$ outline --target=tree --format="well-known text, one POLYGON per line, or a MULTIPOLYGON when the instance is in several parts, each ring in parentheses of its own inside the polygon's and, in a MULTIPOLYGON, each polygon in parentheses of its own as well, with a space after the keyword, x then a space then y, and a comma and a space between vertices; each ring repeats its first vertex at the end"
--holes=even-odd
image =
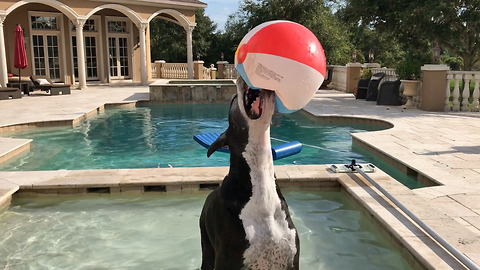
POLYGON ((378 31, 391 33, 409 50, 429 50, 436 41, 440 46, 459 56, 463 59, 463 70, 470 70, 480 59, 480 0, 431 0, 427 1, 407 0, 345 0, 346 4, 341 13, 351 22, 366 25, 378 31))
POLYGON ((301 1, 295 0, 244 0, 240 5, 239 10, 230 16, 227 22, 225 35, 232 44, 225 44, 228 49, 228 59, 233 59, 233 55, 236 47, 247 32, 256 26, 264 22, 274 20, 287 20, 299 23, 310 29, 317 37, 321 43, 326 55, 327 62, 331 64, 344 64, 349 62, 351 54, 353 50, 353 46, 348 39, 348 34, 347 29, 332 12, 331 8, 322 0, 305 0, 301 1))
MULTIPOLYGON (((187 58, 186 31, 183 27, 176 23, 164 20, 160 18, 156 18, 150 22, 151 50, 151 60, 164 60, 167 62, 174 62, 187 63, 187 58)), ((196 12, 196 21, 197 25, 192 34, 193 57, 196 58, 197 53, 200 54, 201 59, 208 65, 210 63, 214 63, 221 57, 219 56, 211 54, 212 44, 215 39, 215 34, 217 27, 215 23, 205 14, 203 9, 198 9, 196 12)))

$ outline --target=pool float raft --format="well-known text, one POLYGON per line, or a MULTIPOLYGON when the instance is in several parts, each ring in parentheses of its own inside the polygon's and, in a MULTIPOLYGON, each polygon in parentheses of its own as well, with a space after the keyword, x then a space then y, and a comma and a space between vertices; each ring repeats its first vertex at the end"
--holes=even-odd
MULTIPOLYGON (((276 160, 300 153, 302 149, 302 144, 296 140, 291 142, 285 143, 277 145, 271 147, 273 160, 276 160)), ((193 139, 198 143, 204 147, 208 149, 213 142, 220 136, 220 133, 206 133, 202 134, 194 135, 193 139)), ((230 153, 229 149, 225 147, 216 150, 225 153, 230 153)))

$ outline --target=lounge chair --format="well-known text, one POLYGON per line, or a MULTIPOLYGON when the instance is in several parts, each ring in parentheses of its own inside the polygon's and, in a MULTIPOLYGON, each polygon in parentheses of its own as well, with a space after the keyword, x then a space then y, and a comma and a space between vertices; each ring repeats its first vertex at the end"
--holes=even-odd
POLYGON ((379 90, 377 100, 377 105, 388 105, 397 106, 401 105, 400 100, 400 96, 399 91, 401 83, 400 79, 395 81, 387 81, 382 83, 379 90))
POLYGON ((22 94, 20 90, 21 89, 16 88, 6 87, 0 87, 0 100, 14 99, 18 98, 22 98, 22 94))
POLYGON ((360 79, 357 85, 357 88, 355 96, 356 96, 356 99, 365 99, 367 94, 368 87, 370 80, 370 78, 363 78, 365 79, 360 79))
POLYGON ((61 95, 70 94, 70 85, 68 84, 55 83, 51 82, 48 78, 35 76, 30 76, 30 79, 34 85, 32 90, 40 90, 48 92, 46 93, 50 92, 50 95, 61 95))
POLYGON ((380 83, 380 81, 384 78, 385 74, 386 73, 381 72, 379 73, 377 73, 372 76, 369 83, 367 92, 366 97, 366 101, 376 101, 377 99, 378 91, 378 87, 380 83))
POLYGON ((18 88, 20 88, 22 92, 25 94, 29 94, 31 87, 32 89, 33 84, 29 78, 28 76, 22 76, 20 79, 18 76, 14 76, 12 77, 8 77, 8 82, 7 87, 18 88), (20 83, 20 87, 19 86, 20 83))

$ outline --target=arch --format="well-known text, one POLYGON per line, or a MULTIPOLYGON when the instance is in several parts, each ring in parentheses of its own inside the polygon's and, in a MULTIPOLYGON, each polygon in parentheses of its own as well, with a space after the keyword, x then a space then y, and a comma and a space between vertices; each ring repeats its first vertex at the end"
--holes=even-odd
POLYGON ((93 9, 85 15, 85 19, 87 19, 94 14, 99 11, 105 9, 113 9, 122 13, 128 17, 134 24, 139 25, 143 20, 136 12, 129 8, 118 4, 104 4, 93 9))
POLYGON ((60 11, 70 19, 70 20, 75 21, 79 16, 75 11, 65 4, 55 0, 21 0, 8 7, 6 11, 6 15, 7 15, 19 7, 30 3, 36 3, 48 5, 60 11))
POLYGON ((176 10, 170 9, 163 9, 154 13, 148 18, 148 22, 149 22, 159 14, 164 13, 170 15, 176 19, 181 26, 185 27, 193 25, 197 25, 195 23, 191 23, 184 14, 176 10))

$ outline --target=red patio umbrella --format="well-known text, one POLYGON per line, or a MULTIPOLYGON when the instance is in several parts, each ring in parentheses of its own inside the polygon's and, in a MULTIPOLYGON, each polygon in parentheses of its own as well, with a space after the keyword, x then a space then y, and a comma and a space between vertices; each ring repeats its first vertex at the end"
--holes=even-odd
POLYGON ((20 70, 26 68, 28 65, 27 61, 25 48, 24 43, 23 32, 22 27, 18 23, 15 30, 15 40, 14 61, 14 67, 19 69, 19 90, 21 87, 21 81, 20 70))

